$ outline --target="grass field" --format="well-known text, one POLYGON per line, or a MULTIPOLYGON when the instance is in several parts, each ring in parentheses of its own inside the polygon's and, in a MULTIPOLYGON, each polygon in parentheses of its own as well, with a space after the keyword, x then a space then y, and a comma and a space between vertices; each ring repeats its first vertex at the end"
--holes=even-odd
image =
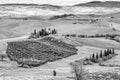
MULTIPOLYGON (((55 28, 57 29, 59 34, 75 33, 78 34, 105 34, 105 33, 116 34, 120 32, 118 31, 113 31, 110 26, 109 23, 108 23, 104 20, 100 20, 96 23, 91 23, 93 24, 87 23, 86 25, 86 22, 78 23, 81 21, 77 20, 76 21, 72 20, 65 20, 65 18, 54 20, 46 20, 30 19, 26 20, 20 19, 10 19, 2 18, 4 19, 0 19, 0 39, 4 39, 9 38, 18 37, 28 35, 32 32, 33 32, 34 29, 37 29, 38 30, 42 28, 55 28), (78 22, 77 24, 73 24, 74 22, 78 22)), ((119 24, 114 25, 117 26, 119 26, 119 24)), ((77 17, 78 16, 74 17, 77 18, 77 17)))
POLYGON ((100 48, 111 48, 120 49, 119 47, 120 45, 120 43, 119 43, 115 41, 103 38, 79 38, 75 37, 77 38, 69 38, 75 41, 77 41, 84 45, 86 45, 100 48))

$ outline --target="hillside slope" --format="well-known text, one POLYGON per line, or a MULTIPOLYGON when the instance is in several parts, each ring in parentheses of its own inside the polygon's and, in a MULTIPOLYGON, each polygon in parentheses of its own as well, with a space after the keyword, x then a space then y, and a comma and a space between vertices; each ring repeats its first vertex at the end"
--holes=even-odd
POLYGON ((54 60, 60 59, 76 54, 77 49, 73 46, 64 42, 54 38, 55 37, 44 37, 46 38, 35 40, 21 41, 9 42, 8 45, 7 50, 6 52, 8 56, 11 60, 16 61, 20 64, 23 64, 31 66, 37 66, 43 64, 47 62, 56 61, 54 60))
POLYGON ((90 2, 81 4, 77 4, 73 6, 81 6, 94 7, 104 7, 115 8, 119 8, 120 6, 120 2, 118 1, 107 1, 103 2, 99 1, 94 1, 90 2))

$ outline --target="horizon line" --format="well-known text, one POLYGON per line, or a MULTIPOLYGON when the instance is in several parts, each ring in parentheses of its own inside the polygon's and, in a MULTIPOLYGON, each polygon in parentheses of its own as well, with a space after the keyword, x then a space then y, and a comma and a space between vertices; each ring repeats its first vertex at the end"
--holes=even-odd
POLYGON ((60 6, 73 6, 74 5, 87 3, 94 2, 120 2, 120 1, 112 1, 106 0, 108 1, 101 1, 95 0, 93 1, 84 2, 80 3, 70 4, 56 4, 52 3, 54 4, 51 3, 47 4, 49 3, 45 3, 39 4, 41 3, 28 2, 30 3, 22 2, 17 2, 13 3, 15 2, 10 3, 12 2, 6 3, 0 3, 0 5, 5 5, 9 4, 7 5, 11 4, 15 5, 16 4, 20 5, 23 4, 29 5, 29 4, 42 5, 47 5, 60 6))

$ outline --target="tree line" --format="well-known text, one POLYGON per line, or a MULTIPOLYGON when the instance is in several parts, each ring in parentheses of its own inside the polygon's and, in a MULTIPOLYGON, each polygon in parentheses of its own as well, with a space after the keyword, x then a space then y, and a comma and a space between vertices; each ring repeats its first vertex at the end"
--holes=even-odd
POLYGON ((50 29, 43 28, 45 29, 42 29, 38 31, 36 31, 36 28, 33 33, 32 32, 29 38, 29 39, 33 38, 37 38, 50 35, 51 34, 57 34, 57 30, 55 28, 53 29, 48 28, 50 29))
POLYGON ((114 48, 112 49, 107 49, 103 51, 102 50, 98 53, 94 53, 91 55, 90 56, 89 60, 92 62, 99 62, 101 58, 102 62, 103 61, 107 60, 113 57, 114 55, 115 57, 115 52, 114 48))
POLYGON ((104 37, 112 39, 116 37, 116 36, 120 36, 119 34, 99 34, 91 35, 87 35, 79 34, 81 35, 73 34, 66 34, 62 36, 69 37, 75 37, 88 38, 93 38, 100 37, 104 37))

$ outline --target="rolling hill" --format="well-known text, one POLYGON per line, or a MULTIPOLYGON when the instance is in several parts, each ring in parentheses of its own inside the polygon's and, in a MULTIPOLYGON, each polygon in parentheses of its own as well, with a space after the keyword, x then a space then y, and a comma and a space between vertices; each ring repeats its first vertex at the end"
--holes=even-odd
POLYGON ((73 6, 80 6, 93 7, 104 7, 115 8, 119 8, 120 6, 120 2, 118 1, 107 1, 103 2, 99 1, 94 1, 90 2, 81 4, 77 4, 73 6))
POLYGON ((45 16, 56 15, 71 14, 96 14, 94 13, 98 14, 102 14, 113 13, 118 12, 120 11, 119 6, 120 8, 120 2, 112 1, 101 2, 97 1, 92 1, 94 2, 82 3, 83 4, 78 4, 71 6, 63 6, 55 5, 45 4, 41 5, 37 4, 1 4, 0 7, 0 17, 23 17, 38 16, 42 16, 40 15, 45 16))

